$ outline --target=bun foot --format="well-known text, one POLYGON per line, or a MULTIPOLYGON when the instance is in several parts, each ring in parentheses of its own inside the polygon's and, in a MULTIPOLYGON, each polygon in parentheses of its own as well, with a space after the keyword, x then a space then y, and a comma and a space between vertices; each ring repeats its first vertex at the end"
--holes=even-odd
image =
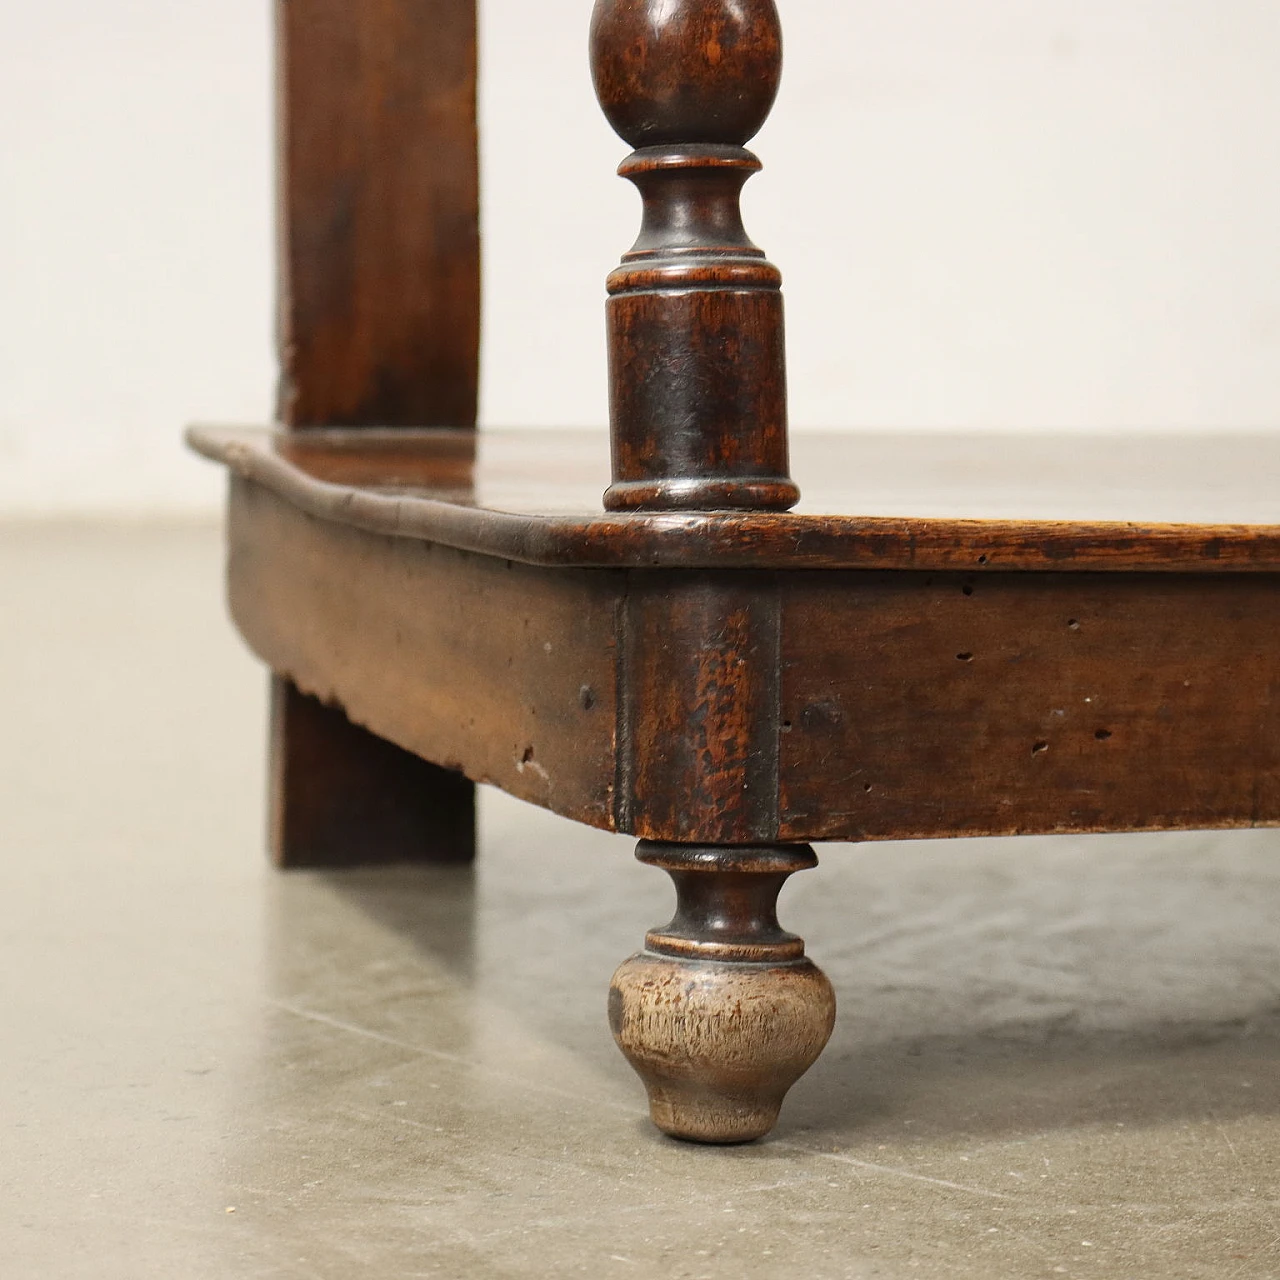
POLYGON ((835 1020, 835 997, 827 977, 805 957, 802 940, 781 930, 776 921, 776 897, 788 874, 817 864, 808 847, 742 848, 687 847, 642 842, 636 856, 669 872, 677 884, 678 906, 673 922, 646 935, 646 950, 626 960, 613 977, 609 1001, 610 1023, 617 1043, 646 1086, 653 1122, 672 1137, 707 1143, 739 1143, 762 1137, 774 1127, 785 1094, 824 1049, 835 1020))
POLYGON ((615 973, 610 993, 610 1021, 616 1041, 646 1086, 653 1122, 672 1137, 707 1143, 737 1143, 759 1138, 774 1128, 785 1093, 819 1056, 831 1033, 835 1014, 835 997, 825 975, 807 959, 779 966, 689 961, 647 952, 631 957, 615 973))

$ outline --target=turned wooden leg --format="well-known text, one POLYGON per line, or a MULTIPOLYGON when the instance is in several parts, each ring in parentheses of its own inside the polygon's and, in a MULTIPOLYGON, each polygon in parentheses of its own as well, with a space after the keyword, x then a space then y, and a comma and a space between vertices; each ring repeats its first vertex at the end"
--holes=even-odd
POLYGON ((272 676, 270 784, 270 844, 274 861, 281 867, 333 867, 413 861, 444 863, 470 862, 475 852, 475 785, 460 774, 429 763, 351 722, 341 711, 301 692, 287 678, 272 676))
POLYGON ((620 1048, 646 1085, 654 1124, 673 1137, 709 1143, 745 1142, 763 1136, 774 1126, 786 1092, 819 1056, 833 1030, 835 995, 825 975, 805 957, 803 940, 780 929, 776 915, 777 896, 788 875, 818 864, 808 845, 735 848, 679 845, 640 841, 637 858, 669 872, 677 888, 677 910, 671 923, 646 934, 645 950, 626 961, 613 976, 609 1004, 610 1024, 620 1048))

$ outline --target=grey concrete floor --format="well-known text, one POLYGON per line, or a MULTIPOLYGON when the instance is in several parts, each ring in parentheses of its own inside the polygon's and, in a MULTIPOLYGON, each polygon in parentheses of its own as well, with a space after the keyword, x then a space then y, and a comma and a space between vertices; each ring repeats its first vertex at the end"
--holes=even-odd
POLYGON ((0 1267, 5 1280, 129 1277, 836 1277, 1259 1277, 1280 1274, 1280 832, 828 847, 822 867, 791 882, 782 912, 832 978, 842 1007, 833 1045, 793 1093, 773 1139, 736 1150, 681 1146, 656 1135, 603 1020, 611 969, 670 908, 666 878, 632 862, 628 840, 591 833, 493 794, 483 802, 483 853, 476 869, 273 874, 261 858, 265 678, 224 621, 214 529, 8 528, 0 532, 0 1267))

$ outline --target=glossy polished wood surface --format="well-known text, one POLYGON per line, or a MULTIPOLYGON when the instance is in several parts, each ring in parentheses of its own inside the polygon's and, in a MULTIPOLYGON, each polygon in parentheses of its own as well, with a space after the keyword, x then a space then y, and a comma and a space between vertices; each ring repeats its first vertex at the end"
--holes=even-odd
POLYGON ((634 148, 698 143, 741 146, 761 129, 777 95, 781 66, 781 28, 773 0, 597 0, 593 10, 590 38, 592 73, 598 99, 611 127, 634 148))
POLYGON ((246 429, 196 428, 189 435, 195 449, 278 492, 311 514, 374 531, 419 538, 532 563, 615 566, 945 569, 985 572, 1003 569, 1280 570, 1280 435, 984 435, 887 433, 798 434, 792 451, 806 497, 795 513, 602 514, 598 498, 609 468, 603 432, 487 431, 478 441, 446 432, 310 432, 291 435, 246 429))
POLYGON ((781 32, 773 0, 596 0, 591 31, 592 66, 598 98, 612 126, 635 150, 618 169, 642 194, 643 220, 639 238, 608 278, 607 316, 613 483, 602 498, 607 510, 784 510, 794 505, 799 493, 788 473, 786 384, 781 275, 746 235, 739 208, 741 189, 761 162, 742 145, 762 126, 776 94, 781 70, 781 32))

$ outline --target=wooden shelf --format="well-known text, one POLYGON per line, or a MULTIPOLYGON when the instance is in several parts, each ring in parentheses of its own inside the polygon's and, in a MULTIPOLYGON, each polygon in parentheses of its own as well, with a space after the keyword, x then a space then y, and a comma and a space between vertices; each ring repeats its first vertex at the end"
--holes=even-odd
POLYGON ((804 495, 798 510, 786 513, 605 514, 599 500, 609 475, 606 433, 599 431, 308 430, 295 432, 199 427, 188 433, 193 447, 315 516, 364 529, 534 564, 589 567, 914 569, 918 570, 1273 571, 1280 569, 1280 433, 1209 436, 1146 434, 1104 437, 932 433, 797 433, 792 444, 792 468, 804 495))

